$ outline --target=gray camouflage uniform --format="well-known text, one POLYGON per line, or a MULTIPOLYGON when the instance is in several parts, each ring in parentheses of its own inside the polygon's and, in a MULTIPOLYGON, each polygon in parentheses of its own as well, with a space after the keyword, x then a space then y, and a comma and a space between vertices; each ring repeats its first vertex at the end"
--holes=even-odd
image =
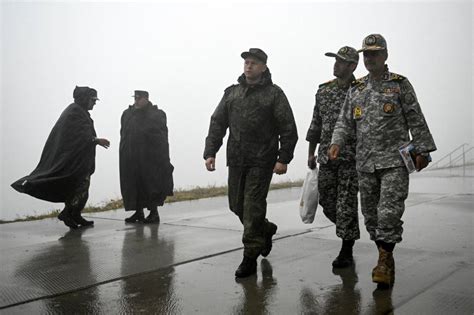
POLYGON ((289 164, 292 159, 295 146, 298 138, 296 126, 291 108, 283 91, 272 82, 269 69, 262 74, 260 82, 253 86, 247 85, 244 73, 238 79, 239 84, 231 86, 227 88, 221 101, 212 115, 203 158, 215 157, 221 145, 228 128, 230 133, 227 144, 227 164, 229 168, 228 187, 229 208, 238 216, 244 227, 244 231, 242 240, 244 245, 244 256, 251 258, 257 258, 265 244, 266 236, 271 225, 266 218, 266 199, 275 163, 289 164))
POLYGON ((331 142, 331 137, 338 117, 346 96, 349 87, 345 88, 338 86, 337 78, 326 83, 320 85, 316 95, 316 100, 314 108, 312 121, 306 136, 306 140, 311 143, 319 143, 318 156, 317 160, 320 165, 318 178, 319 204, 323 207, 323 211, 327 218, 336 225, 336 235, 344 240, 352 240, 359 239, 360 235, 358 221, 358 204, 357 195, 358 191, 357 174, 355 166, 355 139, 348 139, 347 144, 341 152, 336 161, 329 161, 327 153, 331 142))
POLYGON ((432 152, 437 149, 424 117, 412 86, 406 77, 389 72, 387 67, 381 81, 370 81, 368 75, 356 81, 355 86, 351 87, 335 127, 331 143, 341 147, 355 134, 357 139, 356 150, 356 163, 359 179, 359 187, 361 195, 361 204, 366 226, 372 240, 393 243, 401 242, 403 229, 401 220, 405 207, 404 202, 408 195, 409 175, 397 149, 410 141, 410 131, 415 154, 432 152))

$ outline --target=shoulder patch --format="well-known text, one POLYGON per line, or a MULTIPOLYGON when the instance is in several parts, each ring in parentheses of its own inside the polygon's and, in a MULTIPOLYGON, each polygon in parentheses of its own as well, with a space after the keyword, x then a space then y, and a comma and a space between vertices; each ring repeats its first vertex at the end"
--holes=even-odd
POLYGON ((390 81, 402 81, 406 79, 404 76, 394 73, 391 73, 390 71, 388 79, 390 81))
POLYGON ((325 86, 329 85, 334 82, 336 81, 336 79, 332 79, 332 80, 326 82, 319 85, 319 88, 321 88, 325 86))

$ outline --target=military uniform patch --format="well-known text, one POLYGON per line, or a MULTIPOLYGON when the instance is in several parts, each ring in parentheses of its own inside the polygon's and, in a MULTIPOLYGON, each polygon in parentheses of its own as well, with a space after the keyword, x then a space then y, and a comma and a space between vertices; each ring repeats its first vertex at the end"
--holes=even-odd
POLYGON ((362 108, 359 106, 355 106, 354 111, 353 109, 354 118, 357 119, 361 117, 362 115, 362 108))
POLYGON ((383 93, 389 94, 394 93, 400 93, 400 88, 396 87, 394 88, 385 88, 383 91, 383 93))
POLYGON ((412 104, 416 99, 413 93, 410 92, 406 94, 404 98, 405 99, 405 103, 408 104, 412 104))
POLYGON ((390 113, 394 112, 395 108, 395 105, 389 103, 385 103, 383 107, 383 111, 386 113, 390 113))
POLYGON ((376 42, 376 37, 372 35, 368 35, 370 36, 366 37, 365 42, 365 44, 371 46, 369 45, 374 45, 376 42))

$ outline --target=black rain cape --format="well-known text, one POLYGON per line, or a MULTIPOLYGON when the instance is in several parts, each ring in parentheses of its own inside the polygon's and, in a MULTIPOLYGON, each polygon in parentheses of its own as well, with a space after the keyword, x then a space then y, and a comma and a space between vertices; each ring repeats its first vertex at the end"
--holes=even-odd
POLYGON ((71 103, 63 112, 53 128, 47 140, 43 150, 39 164, 31 174, 18 180, 11 185, 17 191, 28 194, 39 199, 54 202, 65 202, 71 195, 79 182, 89 175, 93 174, 95 169, 95 158, 96 146, 92 139, 96 137, 94 126, 89 113, 85 107, 76 103, 71 103))
POLYGON ((125 211, 149 208, 163 205, 166 196, 173 196, 173 179, 172 175, 174 168, 170 161, 169 153, 168 134, 166 114, 155 105, 148 103, 144 108, 138 109, 131 105, 123 113, 121 119, 120 160, 120 178, 121 190, 125 211))

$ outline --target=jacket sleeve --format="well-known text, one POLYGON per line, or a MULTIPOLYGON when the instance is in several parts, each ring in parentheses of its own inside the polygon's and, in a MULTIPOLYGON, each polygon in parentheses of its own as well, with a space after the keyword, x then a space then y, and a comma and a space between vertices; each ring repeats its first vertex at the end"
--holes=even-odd
POLYGON ((355 136, 355 122, 352 116, 352 108, 350 100, 351 96, 351 90, 349 90, 348 94, 347 94, 342 108, 334 128, 333 134, 332 135, 331 144, 336 144, 343 148, 344 144, 355 136))
POLYGON ((320 115, 319 106, 319 104, 320 94, 319 89, 315 97, 315 104, 314 106, 312 120, 309 128, 307 132, 306 139, 308 142, 313 143, 315 144, 320 143, 320 139, 322 130, 322 119, 320 115))
POLYGON ((203 156, 205 160, 210 157, 215 157, 218 151, 222 145, 223 139, 229 126, 228 117, 228 111, 226 103, 227 90, 225 93, 211 117, 209 129, 208 134, 205 140, 205 148, 203 156))
POLYGON ((412 137, 412 142, 415 148, 415 153, 428 153, 436 150, 436 146, 418 102, 414 89, 408 79, 404 78, 400 85, 401 95, 401 102, 403 111, 412 137))
POLYGON ((297 129, 293 114, 287 98, 283 91, 281 89, 276 97, 276 102, 274 108, 274 118, 275 118, 279 136, 280 147, 278 153, 278 162, 285 164, 289 164, 293 158, 294 151, 298 138, 297 129))

